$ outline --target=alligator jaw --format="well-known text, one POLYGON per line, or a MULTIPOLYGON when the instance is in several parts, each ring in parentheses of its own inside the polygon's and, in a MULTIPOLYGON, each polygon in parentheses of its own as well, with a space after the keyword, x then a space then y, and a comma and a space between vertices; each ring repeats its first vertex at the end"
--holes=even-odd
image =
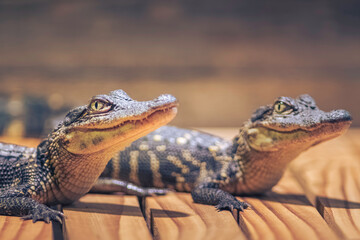
POLYGON ((343 110, 342 110, 338 110, 328 113, 323 113, 329 116, 334 115, 334 116, 321 119, 318 122, 307 125, 300 125, 296 126, 294 125, 284 126, 265 124, 255 124, 254 127, 250 127, 246 132, 246 137, 249 144, 253 149, 260 151, 276 151, 287 148, 291 149, 292 146, 297 146, 298 148, 305 149, 325 141, 339 136, 345 132, 351 124, 351 117, 349 113, 343 110), (338 114, 339 111, 343 114, 338 114))
POLYGON ((82 128, 74 129, 66 135, 63 144, 67 151, 74 154, 88 154, 115 147, 119 150, 123 149, 133 141, 145 135, 161 126, 166 124, 172 120, 176 116, 177 110, 177 104, 174 103, 154 109, 139 116, 136 116, 132 119, 128 118, 119 122, 113 124, 106 128, 105 127, 99 128, 82 128))

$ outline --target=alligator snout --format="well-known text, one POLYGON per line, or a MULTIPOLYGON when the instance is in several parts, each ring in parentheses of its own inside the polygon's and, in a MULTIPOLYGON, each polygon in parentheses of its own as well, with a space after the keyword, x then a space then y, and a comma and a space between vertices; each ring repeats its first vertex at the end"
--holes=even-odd
POLYGON ((352 118, 349 112, 345 110, 333 110, 325 115, 325 119, 324 117, 321 122, 327 122, 331 123, 342 122, 352 121, 352 118))

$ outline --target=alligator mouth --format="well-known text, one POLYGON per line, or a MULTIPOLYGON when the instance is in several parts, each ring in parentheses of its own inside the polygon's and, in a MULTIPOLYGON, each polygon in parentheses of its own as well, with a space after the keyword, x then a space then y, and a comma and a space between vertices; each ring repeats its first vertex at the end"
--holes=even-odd
POLYGON ((134 123, 134 121, 136 125, 138 123, 141 124, 149 124, 162 125, 162 123, 166 121, 167 122, 167 116, 171 117, 171 120, 177 113, 177 104, 173 104, 175 105, 171 105, 160 108, 153 111, 146 116, 146 115, 142 117, 141 115, 139 119, 125 121, 122 125, 126 124, 127 123, 134 123), (164 117, 162 120, 161 117, 164 117))
POLYGON ((253 127, 263 127, 268 129, 274 131, 281 133, 293 133, 301 131, 310 133, 315 131, 324 130, 328 129, 334 132, 338 130, 340 131, 344 128, 346 128, 347 129, 350 125, 352 121, 350 114, 345 114, 345 115, 335 118, 329 118, 325 120, 321 120, 317 123, 313 123, 309 122, 309 124, 304 126, 295 124, 286 124, 282 125, 278 124, 270 124, 272 123, 264 124, 258 124, 253 127))
POLYGON ((279 126, 275 125, 258 125, 254 127, 263 127, 268 129, 274 131, 281 133, 289 133, 289 134, 298 132, 300 131, 309 133, 321 130, 325 130, 328 129, 332 131, 332 132, 336 132, 337 130, 341 131, 344 128, 348 128, 350 125, 352 121, 350 120, 339 120, 337 121, 325 122, 314 124, 310 126, 303 127, 301 126, 295 125, 284 127, 279 126))
POLYGON ((299 144, 309 147, 334 138, 339 136, 346 132, 349 127, 351 123, 351 120, 342 120, 344 121, 330 122, 324 122, 308 128, 301 128, 301 127, 290 129, 292 130, 276 127, 274 128, 267 125, 263 125, 259 124, 251 128, 246 132, 248 141, 252 148, 262 151, 276 151, 284 147, 290 146, 289 144, 295 143, 295 145, 299 146, 299 144))
POLYGON ((177 106, 178 106, 177 102, 173 102, 175 103, 170 103, 157 108, 155 108, 149 111, 142 114, 126 118, 122 118, 117 121, 112 122, 109 124, 105 124, 105 123, 98 125, 93 125, 77 127, 70 131, 81 131, 85 132, 90 131, 109 131, 117 129, 127 124, 141 124, 150 123, 155 121, 155 116, 161 115, 165 116, 170 115, 176 115, 177 111, 177 106))
POLYGON ((118 134, 126 136, 124 142, 132 141, 137 139, 164 125, 165 125, 169 122, 176 116, 177 112, 177 105, 169 107, 158 109, 149 114, 144 116, 144 117, 137 120, 130 120, 123 122, 120 126, 112 128, 106 130, 111 131, 113 128, 116 133, 117 129, 126 128, 127 125, 132 126, 137 129, 133 131, 130 130, 129 133, 124 133, 118 134))
MULTIPOLYGON (((106 126, 102 127, 96 126, 97 127, 92 127, 84 128, 88 131, 109 131, 117 129, 127 124, 135 124, 133 125, 142 124, 146 124, 144 123, 150 124, 156 120, 160 120, 156 118, 160 115, 166 116, 171 115, 176 115, 177 111, 177 108, 178 104, 176 103, 171 103, 173 104, 168 104, 163 106, 159 108, 153 109, 149 112, 143 113, 145 114, 138 115, 130 119, 126 119, 119 122, 116 122, 111 125, 106 126)), ((83 130, 80 128, 76 129, 79 130, 83 130)))
POLYGON ((88 154, 98 152, 106 149, 110 152, 115 151, 119 151, 126 147, 139 138, 164 125, 171 121, 176 116, 177 110, 177 103, 176 102, 168 104, 153 109, 143 114, 120 121, 116 121, 110 125, 108 124, 102 128, 98 126, 85 127, 72 129, 72 131, 67 133, 64 142, 64 147, 70 152, 74 154, 88 154))

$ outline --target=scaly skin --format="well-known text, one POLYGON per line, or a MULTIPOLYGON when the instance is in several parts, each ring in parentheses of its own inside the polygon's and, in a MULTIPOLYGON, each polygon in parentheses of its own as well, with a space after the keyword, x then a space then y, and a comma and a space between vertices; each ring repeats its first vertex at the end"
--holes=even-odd
POLYGON ((239 133, 231 142, 215 136, 200 132, 172 127, 163 127, 138 140, 114 157, 108 164, 92 191, 102 192, 122 191, 143 196, 154 194, 165 194, 170 188, 179 191, 191 192, 194 202, 215 205, 219 210, 228 209, 235 209, 242 210, 248 207, 247 203, 240 202, 232 195, 262 193, 272 188, 279 180, 283 174, 288 163, 301 153, 312 146, 340 135, 346 131, 351 122, 350 114, 342 109, 326 113, 318 109, 313 99, 308 95, 303 95, 296 99, 285 97, 278 98, 274 104, 261 107, 255 111, 251 119, 244 123, 239 133))
POLYGON ((35 222, 41 220, 48 222, 52 220, 61 221, 64 214, 48 207, 48 205, 63 204, 68 204, 78 199, 83 195, 88 192, 105 167, 111 157, 134 141, 172 120, 176 113, 176 99, 170 95, 162 95, 153 101, 139 102, 132 99, 122 90, 112 91, 109 95, 99 95, 92 98, 89 105, 76 108, 69 112, 62 123, 36 148, 30 148, 14 145, 0 143, 0 214, 21 216, 25 219, 31 219, 35 222))

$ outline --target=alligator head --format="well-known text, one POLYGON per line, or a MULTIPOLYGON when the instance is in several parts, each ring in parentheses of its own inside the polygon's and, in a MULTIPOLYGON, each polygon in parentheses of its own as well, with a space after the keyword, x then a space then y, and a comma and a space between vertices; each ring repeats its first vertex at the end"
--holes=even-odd
POLYGON ((123 149, 137 139, 145 135, 159 127, 166 124, 174 118, 177 112, 177 101, 172 95, 162 95, 155 99, 150 101, 138 101, 131 99, 123 90, 117 90, 105 95, 98 95, 92 98, 89 104, 75 108, 68 113, 62 123, 50 134, 48 139, 42 142, 37 148, 38 158, 46 166, 53 171, 50 189, 56 190, 47 194, 47 203, 69 203, 77 199, 90 190, 91 187, 99 176, 112 156, 119 151, 123 149))
POLYGON ((336 110, 329 112, 325 112, 319 109, 313 99, 308 95, 302 95, 295 99, 288 97, 280 97, 271 105, 264 106, 257 109, 250 119, 245 123, 238 136, 234 139, 235 155, 242 169, 241 184, 237 184, 237 191, 239 194, 244 193, 260 193, 270 189, 279 181, 285 170, 288 163, 298 156, 302 152, 310 147, 343 134, 349 127, 351 123, 351 116, 346 110, 336 110))
POLYGON ((259 108, 253 115, 250 123, 246 132, 247 141, 252 148, 261 151, 278 151, 282 149, 288 149, 294 147, 304 149, 329 139, 339 136, 347 130, 351 123, 351 116, 346 110, 336 110, 329 112, 325 112, 319 109, 311 96, 307 95, 302 95, 295 99, 288 97, 279 97, 273 104, 259 108))

